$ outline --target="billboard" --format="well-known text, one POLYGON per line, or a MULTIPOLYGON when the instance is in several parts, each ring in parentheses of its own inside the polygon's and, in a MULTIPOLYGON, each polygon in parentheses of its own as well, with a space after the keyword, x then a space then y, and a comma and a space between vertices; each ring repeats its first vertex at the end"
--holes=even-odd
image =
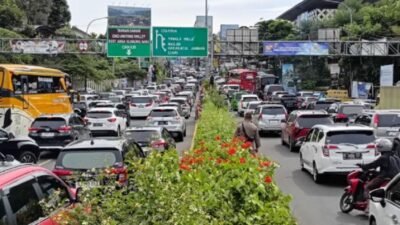
POLYGON ((263 55, 266 56, 318 56, 329 55, 329 44, 325 42, 275 42, 263 41, 263 55))
POLYGON ((292 64, 283 64, 282 67, 282 84, 285 90, 286 91, 292 94, 293 94, 296 92, 296 88, 294 80, 294 65, 292 64))
POLYGON ((386 86, 393 86, 394 77, 393 79, 394 73, 394 65, 393 64, 389 65, 381 66, 380 73, 380 85, 381 87, 386 86))
POLYGON ((108 26, 112 26, 145 27, 150 27, 151 25, 151 9, 149 8, 134 7, 112 6, 108 6, 108 26))
POLYGON ((66 42, 64 41, 48 40, 50 41, 42 40, 33 41, 23 40, 11 40, 10 43, 11 49, 13 53, 32 54, 53 54, 64 53, 65 49, 66 42))
POLYGON ((352 98, 367 99, 369 98, 369 93, 370 93, 373 86, 373 84, 371 83, 354 81, 352 83, 352 98))
POLYGON ((230 30, 238 29, 239 27, 239 25, 235 24, 221 24, 220 29, 220 40, 223 41, 227 41, 227 31, 230 30))

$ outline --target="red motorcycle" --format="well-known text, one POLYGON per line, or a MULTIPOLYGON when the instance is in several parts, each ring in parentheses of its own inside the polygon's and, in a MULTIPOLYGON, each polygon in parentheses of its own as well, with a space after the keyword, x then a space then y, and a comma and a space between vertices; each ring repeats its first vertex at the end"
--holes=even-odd
MULTIPOLYGON (((377 176, 377 172, 373 170, 364 171, 362 170, 356 170, 347 175, 347 181, 349 185, 345 188, 345 192, 342 196, 340 200, 340 208, 343 213, 349 213, 354 209, 364 211, 368 208, 368 199, 365 195, 365 188, 368 182, 377 176)), ((390 179, 381 185, 383 187, 387 185, 390 179)))

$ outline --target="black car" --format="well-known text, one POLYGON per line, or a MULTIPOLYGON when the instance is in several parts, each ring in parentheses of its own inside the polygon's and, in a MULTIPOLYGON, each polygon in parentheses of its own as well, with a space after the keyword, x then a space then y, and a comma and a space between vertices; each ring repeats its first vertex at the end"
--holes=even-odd
POLYGON ((128 170, 124 160, 131 157, 142 158, 146 157, 142 149, 136 142, 122 138, 94 138, 92 139, 81 140, 71 143, 62 150, 58 156, 53 172, 62 178, 63 180, 76 187, 84 185, 92 187, 110 183, 114 185, 116 181, 120 185, 127 185, 128 179, 128 170), (107 175, 104 180, 100 181, 97 179, 102 170, 110 170, 111 174, 106 172, 107 175))
POLYGON ((77 114, 73 113, 74 114, 64 114, 44 115, 39 117, 34 120, 29 130, 29 137, 33 139, 39 146, 43 150, 59 150, 68 144, 76 140, 82 139, 86 139, 91 137, 91 132, 84 120, 77 114))
POLYGON ((76 102, 72 104, 74 105, 73 106, 74 112, 78 114, 79 116, 84 117, 85 117, 88 110, 88 108, 85 102, 76 102))
POLYGON ((165 128, 161 127, 135 127, 129 129, 125 131, 124 137, 129 140, 135 141, 142 147, 147 156, 151 151, 151 150, 155 149, 161 152, 172 149, 176 149, 176 144, 174 139, 170 133, 165 128))
POLYGON ((0 152, 6 155, 12 155, 14 158, 23 163, 35 163, 39 160, 40 151, 38 145, 31 138, 25 137, 14 137, 10 132, 9 134, 6 130, 0 129, 0 152))
POLYGON ((297 99, 296 95, 290 94, 282 94, 284 95, 280 95, 280 99, 282 106, 283 104, 289 113, 293 111, 293 110, 297 110, 297 99))

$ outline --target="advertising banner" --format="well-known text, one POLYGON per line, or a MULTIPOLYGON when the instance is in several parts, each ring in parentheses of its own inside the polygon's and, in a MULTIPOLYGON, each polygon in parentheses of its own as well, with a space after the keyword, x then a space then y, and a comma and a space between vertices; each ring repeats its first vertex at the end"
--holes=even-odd
POLYGON ((372 83, 368 83, 364 82, 353 81, 352 86, 352 98, 364 99, 368 99, 369 95, 369 94, 371 91, 372 85, 373 87, 372 83))
POLYGON ((150 27, 151 25, 151 8, 134 7, 114 6, 108 6, 108 25, 111 26, 118 26, 141 27, 150 27))
POLYGON ((13 53, 34 54, 54 54, 63 53, 65 49, 65 41, 61 41, 49 40, 50 41, 43 40, 33 41, 15 40, 11 40, 10 43, 11 49, 13 53))
POLYGON ((293 94, 296 92, 296 88, 294 80, 294 65, 292 64, 283 64, 282 67, 282 84, 285 90, 286 91, 292 94, 293 94))
POLYGON ((320 42, 273 42, 263 41, 263 55, 266 56, 320 56, 329 55, 329 44, 320 42))
POLYGON ((393 80, 394 82, 393 78, 394 70, 394 65, 393 64, 389 65, 381 66, 380 75, 380 85, 381 87, 386 86, 393 86, 393 80))

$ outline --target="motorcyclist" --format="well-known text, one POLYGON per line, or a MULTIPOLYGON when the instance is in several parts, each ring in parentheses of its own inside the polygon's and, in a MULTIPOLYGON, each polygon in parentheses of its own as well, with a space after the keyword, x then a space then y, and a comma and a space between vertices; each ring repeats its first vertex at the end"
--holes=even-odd
MULTIPOLYGON (((373 190, 379 188, 386 181, 392 178, 398 174, 395 168, 391 168, 391 157, 394 156, 392 149, 393 145, 391 141, 387 139, 379 139, 376 143, 376 149, 382 154, 379 158, 372 162, 368 164, 358 164, 356 165, 365 170, 380 168, 378 175, 367 183, 365 192, 367 197, 370 190, 373 190)), ((400 158, 395 157, 396 160, 400 158)))

